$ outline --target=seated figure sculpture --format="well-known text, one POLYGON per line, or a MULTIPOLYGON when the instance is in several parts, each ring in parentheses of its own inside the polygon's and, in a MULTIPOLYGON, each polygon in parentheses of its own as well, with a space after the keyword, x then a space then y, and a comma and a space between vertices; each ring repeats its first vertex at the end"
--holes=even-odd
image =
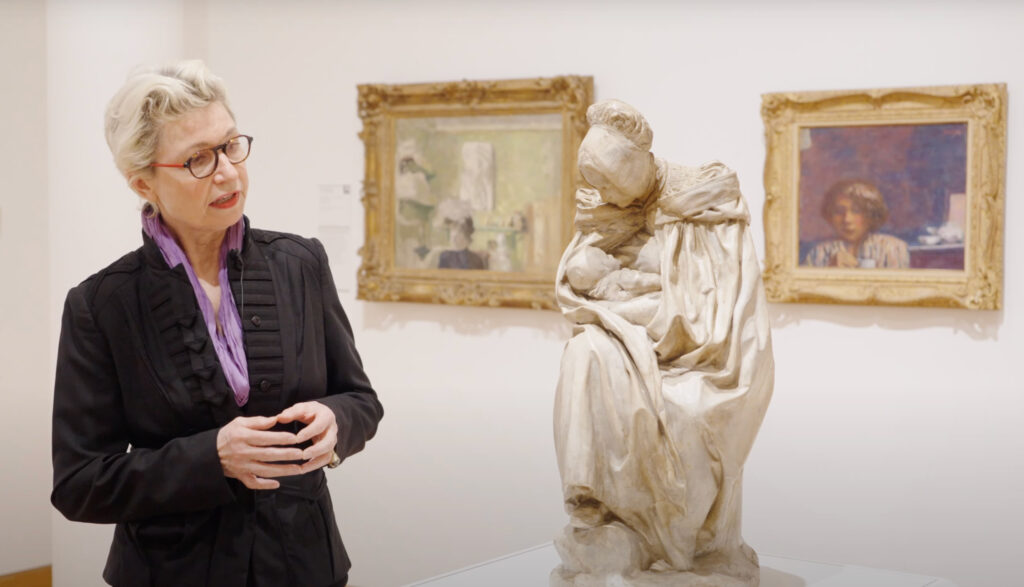
POLYGON ((748 226, 750 217, 734 172, 718 162, 690 168, 655 159, 650 150, 653 134, 644 117, 631 106, 613 99, 593 104, 586 114, 590 128, 579 149, 579 170, 591 187, 577 191, 576 233, 560 262, 555 295, 564 314, 576 327, 563 353, 554 414, 556 451, 570 523, 554 541, 563 563, 551 573, 551 586, 622 586, 751 587, 759 584, 758 558, 740 536, 741 473, 773 391, 774 370, 769 323, 758 262, 748 226))

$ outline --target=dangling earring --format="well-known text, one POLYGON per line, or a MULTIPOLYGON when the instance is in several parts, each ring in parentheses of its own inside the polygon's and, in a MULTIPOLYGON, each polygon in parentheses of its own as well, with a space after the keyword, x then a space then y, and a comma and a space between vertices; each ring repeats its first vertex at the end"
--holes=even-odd
POLYGON ((143 204, 142 211, 144 216, 151 219, 159 216, 160 212, 158 205, 155 202, 147 201, 143 204))

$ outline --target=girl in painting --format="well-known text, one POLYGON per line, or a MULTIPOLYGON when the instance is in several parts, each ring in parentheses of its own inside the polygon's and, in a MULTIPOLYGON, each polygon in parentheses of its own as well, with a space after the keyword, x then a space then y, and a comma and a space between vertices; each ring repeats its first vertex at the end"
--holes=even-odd
POLYGON ((886 268, 907 269, 910 264, 907 244, 897 237, 876 232, 888 220, 888 210, 881 192, 871 183, 861 180, 844 180, 835 184, 827 191, 821 213, 834 230, 838 238, 817 243, 805 257, 804 265, 820 267, 865 268, 886 268))

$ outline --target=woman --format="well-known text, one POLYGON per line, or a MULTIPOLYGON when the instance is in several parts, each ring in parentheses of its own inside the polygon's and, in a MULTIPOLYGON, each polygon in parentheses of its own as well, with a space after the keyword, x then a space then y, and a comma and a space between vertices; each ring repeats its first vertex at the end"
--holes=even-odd
POLYGON ((106 137, 117 166, 143 201, 143 245, 69 291, 64 310, 56 376, 53 421, 54 506, 72 521, 117 524, 103 577, 110 585, 345 586, 350 563, 339 536, 323 469, 360 450, 374 434, 383 411, 355 350, 350 324, 340 304, 322 245, 316 240, 250 228, 243 212, 249 186, 245 163, 253 139, 238 131, 221 82, 201 62, 192 61, 134 74, 113 98, 106 113, 106 137))
POLYGON ((897 237, 876 232, 888 220, 888 210, 881 193, 873 184, 859 180, 847 180, 836 183, 827 191, 821 214, 832 227, 839 238, 817 243, 805 258, 804 265, 824 267, 861 268, 909 268, 910 262, 907 244, 897 237))
POLYGON ((482 257, 469 249, 475 228, 471 217, 467 216, 460 219, 445 219, 444 223, 447 227, 450 235, 449 239, 451 248, 441 252, 438 263, 438 268, 445 269, 461 269, 482 270, 487 268, 482 257))

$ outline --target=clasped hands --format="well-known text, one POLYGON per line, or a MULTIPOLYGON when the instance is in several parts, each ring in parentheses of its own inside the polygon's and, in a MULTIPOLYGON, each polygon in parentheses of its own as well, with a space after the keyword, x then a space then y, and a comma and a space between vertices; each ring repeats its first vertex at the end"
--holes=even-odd
POLYGON ((217 437, 217 450, 225 476, 238 479, 248 488, 256 490, 277 489, 281 484, 273 478, 305 474, 331 463, 337 441, 338 428, 334 412, 325 405, 314 401, 296 404, 274 416, 237 417, 219 430, 217 437), (296 433, 269 430, 278 424, 286 424, 299 421, 305 426, 296 433), (312 444, 304 449, 294 446, 312 439, 312 444), (302 463, 287 463, 283 461, 306 461, 302 463))

